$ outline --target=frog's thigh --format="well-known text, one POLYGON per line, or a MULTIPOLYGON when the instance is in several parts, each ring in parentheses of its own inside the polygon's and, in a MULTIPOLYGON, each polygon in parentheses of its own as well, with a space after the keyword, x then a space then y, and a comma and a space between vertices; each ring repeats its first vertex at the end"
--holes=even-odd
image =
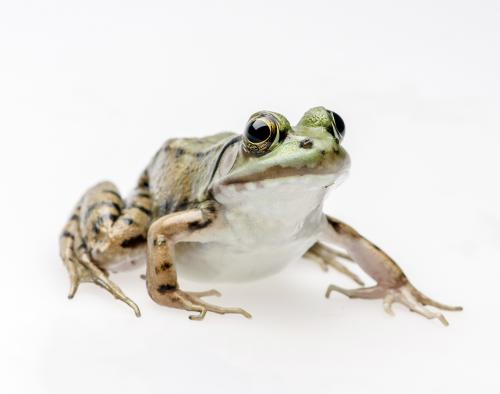
POLYGON ((88 191, 83 198, 81 207, 80 228, 88 250, 99 265, 109 265, 115 258, 126 257, 136 247, 146 243, 146 237, 152 214, 151 210, 152 202, 147 186, 140 183, 130 195, 126 204, 115 185, 110 182, 102 182, 88 191))
POLYGON ((458 311, 463 308, 442 304, 429 298, 415 288, 410 282, 402 270, 387 254, 348 225, 332 217, 328 217, 325 226, 321 241, 338 245, 346 250, 350 258, 355 262, 370 276, 377 282, 376 286, 353 289, 345 289, 331 284, 327 291, 327 297, 334 291, 339 292, 351 298, 383 298, 385 311, 392 314, 391 304, 398 302, 406 306, 411 310, 429 319, 438 318, 444 325, 449 324, 441 313, 429 310, 424 306, 429 305, 443 310, 458 311))
POLYGON ((212 312, 220 314, 230 313, 235 314, 240 314, 248 318, 252 316, 241 308, 223 307, 206 303, 200 298, 208 296, 220 295, 215 289, 203 292, 190 292, 181 290, 178 285, 174 252, 176 243, 182 241, 193 241, 202 242, 210 238, 210 225, 214 225, 215 213, 207 209, 194 209, 171 214, 159 219, 151 225, 148 234, 148 253, 147 276, 146 274, 148 292, 153 300, 160 305, 197 312, 198 314, 189 317, 194 320, 202 320, 207 312, 212 312))
POLYGON ((107 277, 106 267, 111 263, 126 257, 145 244, 147 230, 150 220, 150 208, 151 204, 147 184, 147 179, 143 176, 126 206, 115 185, 110 182, 102 182, 88 190, 84 195, 65 226, 60 240, 60 254, 68 270, 71 283, 69 297, 73 298, 80 282, 92 282, 104 288, 117 298, 125 302, 134 309, 135 313, 139 316, 139 310, 135 304, 123 294, 120 288, 107 277))

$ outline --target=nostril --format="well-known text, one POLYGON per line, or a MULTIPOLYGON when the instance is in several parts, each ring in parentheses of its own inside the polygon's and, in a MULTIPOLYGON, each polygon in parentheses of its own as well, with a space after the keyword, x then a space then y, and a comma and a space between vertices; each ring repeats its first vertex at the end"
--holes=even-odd
POLYGON ((300 147, 305 149, 309 149, 313 147, 313 141, 311 139, 307 138, 302 140, 301 140, 299 145, 300 147))

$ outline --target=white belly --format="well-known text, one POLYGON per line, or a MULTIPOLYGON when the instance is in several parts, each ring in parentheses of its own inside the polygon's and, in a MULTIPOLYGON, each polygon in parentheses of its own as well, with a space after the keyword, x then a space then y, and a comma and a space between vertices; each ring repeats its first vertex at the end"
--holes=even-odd
POLYGON ((228 245, 214 242, 208 243, 181 243, 176 246, 176 266, 180 276, 193 280, 207 282, 238 282, 254 280, 274 274, 282 270, 285 266, 301 257, 316 241, 316 237, 309 237, 278 245, 268 245, 250 248, 228 245))
POLYGON ((237 282, 253 280, 268 276, 280 271, 288 264, 298 259, 317 241, 324 218, 322 211, 322 205, 326 192, 325 188, 306 188, 303 181, 299 186, 296 181, 280 186, 280 193, 270 189, 253 187, 246 190, 227 188, 216 197, 224 204, 223 211, 218 213, 222 216, 223 228, 214 231, 214 237, 207 242, 189 242, 176 244, 175 253, 176 267, 181 277, 186 277, 194 280, 207 281, 237 282))

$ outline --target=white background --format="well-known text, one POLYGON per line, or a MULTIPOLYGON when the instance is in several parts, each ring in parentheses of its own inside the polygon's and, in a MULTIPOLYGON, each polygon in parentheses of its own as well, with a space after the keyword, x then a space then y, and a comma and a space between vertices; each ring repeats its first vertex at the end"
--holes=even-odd
MULTIPOLYGON (((1 284, 0 389, 1 393, 272 393, 470 393, 499 393, 500 301, 498 278, 500 273, 499 108, 499 3, 494 1, 306 1, 302 2, 168 1, 2 1, 0 7, 0 165, 2 176, 0 241, 1 284), (279 111, 295 123, 308 108, 321 104, 340 113, 348 125, 344 145, 353 161, 350 179, 327 200, 325 210, 348 222, 395 257, 418 288, 442 302, 464 305, 464 313, 447 313, 451 325, 447 328, 397 307, 394 319, 384 314, 380 301, 349 300, 337 294, 328 301, 323 296, 328 283, 356 286, 333 272, 324 275, 316 265, 303 261, 290 265, 282 274, 252 284, 216 286, 224 294, 219 303, 244 307, 255 316, 250 322, 238 316, 208 315, 203 323, 188 321, 186 312, 159 307, 149 299, 138 271, 113 277, 142 308, 143 318, 137 320, 129 309, 95 286, 82 285, 74 301, 67 301, 68 277, 58 256, 58 235, 71 209, 85 189, 103 178, 115 181, 125 193, 162 142, 171 136, 199 136, 225 129, 241 131, 248 116, 260 108, 279 111)), ((185 289, 206 289, 206 285, 182 281, 185 289)))

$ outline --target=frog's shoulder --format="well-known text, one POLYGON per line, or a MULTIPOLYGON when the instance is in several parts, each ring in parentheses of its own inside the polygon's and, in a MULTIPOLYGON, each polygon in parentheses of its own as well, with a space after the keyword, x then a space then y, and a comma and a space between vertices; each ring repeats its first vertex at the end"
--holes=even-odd
POLYGON ((228 132, 224 132, 200 138, 181 138, 168 140, 156 154, 147 169, 149 177, 155 217, 163 216, 169 213, 194 207, 208 197, 208 185, 225 145, 236 137, 236 133, 228 132))

